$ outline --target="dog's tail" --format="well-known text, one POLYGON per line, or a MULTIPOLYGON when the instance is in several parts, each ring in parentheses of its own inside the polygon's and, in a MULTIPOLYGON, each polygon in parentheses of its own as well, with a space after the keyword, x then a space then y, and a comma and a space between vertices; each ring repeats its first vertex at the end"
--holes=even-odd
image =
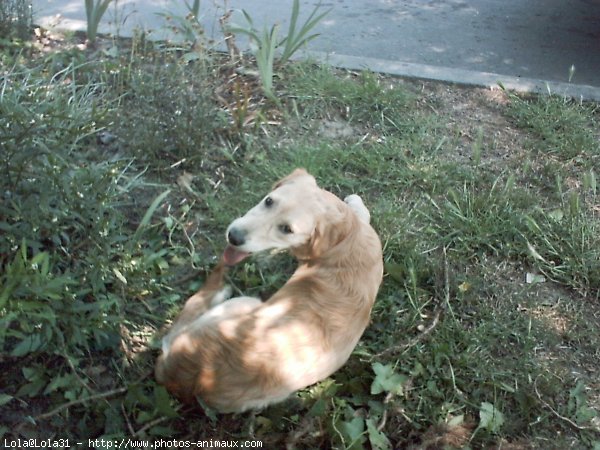
POLYGON ((191 403, 194 398, 198 377, 201 371, 199 360, 192 359, 193 353, 192 351, 187 352, 176 350, 168 352, 168 355, 163 354, 158 357, 155 367, 155 377, 158 383, 162 385, 172 394, 185 403, 191 403))

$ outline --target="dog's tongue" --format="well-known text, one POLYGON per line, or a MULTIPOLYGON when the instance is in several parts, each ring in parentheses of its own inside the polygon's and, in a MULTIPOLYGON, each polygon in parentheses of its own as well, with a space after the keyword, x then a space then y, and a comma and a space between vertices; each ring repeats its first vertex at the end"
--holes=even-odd
POLYGON ((224 251, 223 258, 226 264, 230 266, 236 265, 248 256, 249 256, 249 253, 238 250, 229 244, 224 251))

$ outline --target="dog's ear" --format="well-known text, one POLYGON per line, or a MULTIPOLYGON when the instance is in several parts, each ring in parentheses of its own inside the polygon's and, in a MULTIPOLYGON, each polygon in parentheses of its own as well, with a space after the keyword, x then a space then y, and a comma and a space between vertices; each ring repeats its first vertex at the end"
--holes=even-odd
MULTIPOLYGON (((308 243, 303 249, 302 259, 311 259, 318 258, 335 247, 349 236, 351 229, 355 226, 353 221, 354 213, 349 210, 342 202, 338 200, 329 204, 323 211, 316 223, 315 228, 308 243)), ((326 192, 324 194, 333 198, 333 194, 326 192)), ((300 251, 294 253, 296 256, 296 253, 300 254, 300 251)))
POLYGON ((283 185, 297 180, 303 178, 308 182, 316 186, 316 181, 314 177, 308 173, 305 169, 301 168, 297 168, 291 173, 274 184, 272 191, 283 185))

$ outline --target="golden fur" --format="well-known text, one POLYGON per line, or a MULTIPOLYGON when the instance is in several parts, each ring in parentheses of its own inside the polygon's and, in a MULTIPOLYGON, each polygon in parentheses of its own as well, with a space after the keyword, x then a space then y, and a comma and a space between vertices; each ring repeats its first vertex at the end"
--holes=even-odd
POLYGON ((265 302, 249 297, 240 297, 224 301, 228 290, 223 288, 223 278, 227 269, 224 259, 219 263, 200 291, 188 299, 182 311, 163 339, 163 353, 156 363, 156 379, 184 401, 192 401, 198 396, 208 405, 222 412, 237 412, 260 407, 283 400, 295 391, 322 380, 337 370, 346 362, 368 324, 371 310, 382 278, 383 267, 381 246, 378 236, 369 224, 369 213, 358 196, 351 196, 344 201, 317 186, 315 179, 302 169, 298 169, 275 185, 268 197, 230 225, 227 232, 232 254, 241 255, 274 248, 290 250, 299 260, 299 267, 285 285, 265 302))

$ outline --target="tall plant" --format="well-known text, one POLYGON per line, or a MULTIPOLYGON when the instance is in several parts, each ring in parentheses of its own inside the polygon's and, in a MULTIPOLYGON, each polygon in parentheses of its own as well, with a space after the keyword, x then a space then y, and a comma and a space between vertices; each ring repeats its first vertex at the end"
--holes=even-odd
POLYGON ((289 28, 287 35, 277 46, 284 46, 283 52, 279 59, 282 64, 288 61, 295 52, 310 41, 319 36, 319 33, 309 34, 314 27, 328 14, 330 10, 325 11, 317 15, 321 7, 320 3, 315 7, 307 19, 296 33, 299 13, 299 0, 294 0, 292 10, 289 28))
POLYGON ((85 0, 85 4, 87 20, 87 34, 88 42, 92 45, 94 45, 96 40, 98 27, 101 20, 112 0, 85 0))
POLYGON ((247 22, 247 26, 230 26, 227 31, 234 33, 240 33, 248 36, 255 48, 254 53, 256 60, 263 91, 268 98, 276 100, 272 89, 273 84, 275 57, 277 49, 283 47, 283 51, 279 57, 279 64, 285 64, 295 52, 319 35, 318 33, 310 34, 316 25, 328 14, 329 10, 319 13, 322 5, 317 4, 303 25, 299 26, 298 21, 300 9, 299 0, 294 0, 287 35, 277 42, 279 25, 273 25, 270 29, 264 27, 262 33, 257 30, 250 15, 244 9, 242 12, 247 22))

